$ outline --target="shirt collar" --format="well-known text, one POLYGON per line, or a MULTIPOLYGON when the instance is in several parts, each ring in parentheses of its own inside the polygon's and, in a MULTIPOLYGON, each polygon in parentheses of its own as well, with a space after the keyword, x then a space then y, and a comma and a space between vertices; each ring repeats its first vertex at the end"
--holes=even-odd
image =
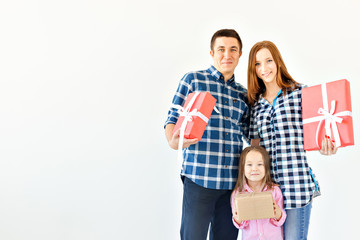
MULTIPOLYGON (((253 192, 253 190, 246 184, 248 183, 245 183, 244 188, 245 191, 249 192, 253 192)), ((263 192, 267 191, 268 189, 268 188, 266 185, 262 191, 263 192)))
MULTIPOLYGON (((217 80, 225 82, 224 81, 224 77, 212 64, 211 66, 208 70, 212 76, 216 78, 217 80)), ((230 85, 235 79, 235 75, 233 75, 233 77, 227 81, 230 85)))
POLYGON ((281 95, 282 91, 283 93, 282 88, 278 93, 274 100, 273 99, 273 104, 270 104, 263 96, 263 94, 260 94, 259 99, 259 103, 266 104, 271 105, 269 106, 274 106, 277 101, 281 96, 282 94, 281 95))

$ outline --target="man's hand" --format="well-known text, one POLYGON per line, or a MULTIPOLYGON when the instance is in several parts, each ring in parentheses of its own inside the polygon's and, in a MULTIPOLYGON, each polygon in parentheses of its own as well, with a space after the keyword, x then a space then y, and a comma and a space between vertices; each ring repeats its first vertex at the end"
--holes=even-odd
MULTIPOLYGON (((178 149, 180 134, 180 129, 179 129, 172 134, 173 130, 173 128, 176 126, 173 124, 168 124, 165 129, 165 134, 168 141, 169 145, 172 149, 176 150, 178 149)), ((196 144, 198 141, 198 139, 188 139, 184 138, 183 144, 182 148, 186 148, 193 144, 196 144)))

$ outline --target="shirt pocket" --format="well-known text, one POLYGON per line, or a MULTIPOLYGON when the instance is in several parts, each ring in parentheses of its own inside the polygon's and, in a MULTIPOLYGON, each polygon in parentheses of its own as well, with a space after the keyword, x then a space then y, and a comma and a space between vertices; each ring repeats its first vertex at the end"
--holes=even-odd
POLYGON ((236 125, 240 125, 241 123, 242 118, 248 107, 247 106, 245 103, 245 102, 238 98, 230 98, 229 101, 230 119, 232 123, 236 125))

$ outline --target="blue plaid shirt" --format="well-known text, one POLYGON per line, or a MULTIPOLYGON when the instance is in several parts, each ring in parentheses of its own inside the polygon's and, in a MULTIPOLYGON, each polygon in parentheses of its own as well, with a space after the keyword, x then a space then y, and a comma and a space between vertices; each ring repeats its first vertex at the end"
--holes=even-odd
POLYGON ((243 148, 242 136, 247 140, 249 128, 250 114, 247 97, 247 90, 240 84, 235 82, 234 77, 225 83, 223 75, 212 66, 206 70, 186 73, 181 80, 172 102, 165 125, 170 124, 176 124, 177 120, 179 116, 178 111, 175 107, 177 105, 183 106, 189 93, 197 91, 205 91, 210 93, 217 100, 216 105, 221 114, 213 111, 206 128, 201 141, 183 150, 183 160, 181 175, 187 177, 197 184, 206 188, 228 190, 232 190, 236 183, 238 175, 238 166, 240 154, 243 148))

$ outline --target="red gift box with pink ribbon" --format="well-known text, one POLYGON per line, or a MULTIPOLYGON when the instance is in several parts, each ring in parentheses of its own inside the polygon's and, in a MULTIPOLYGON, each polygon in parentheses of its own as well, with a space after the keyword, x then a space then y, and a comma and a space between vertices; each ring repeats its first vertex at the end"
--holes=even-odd
POLYGON ((354 145, 353 123, 350 90, 350 84, 348 80, 344 79, 309 87, 302 89, 302 112, 303 122, 304 144, 304 148, 309 151, 321 149, 322 141, 326 135, 329 136, 337 147, 343 147, 351 145, 354 145))

